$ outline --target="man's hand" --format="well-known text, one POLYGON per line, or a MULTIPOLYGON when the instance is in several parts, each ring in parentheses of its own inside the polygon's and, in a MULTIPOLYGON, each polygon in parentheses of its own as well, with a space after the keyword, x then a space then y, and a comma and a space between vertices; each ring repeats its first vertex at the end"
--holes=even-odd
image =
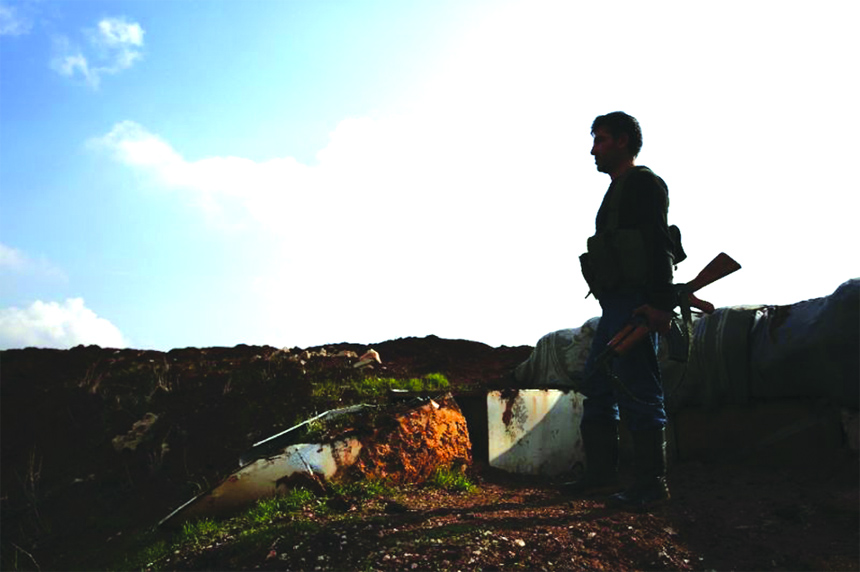
POLYGON ((644 317, 647 321, 649 330, 664 334, 669 333, 671 326, 671 321, 674 316, 672 312, 663 311, 647 304, 641 306, 634 310, 633 315, 638 315, 644 317))

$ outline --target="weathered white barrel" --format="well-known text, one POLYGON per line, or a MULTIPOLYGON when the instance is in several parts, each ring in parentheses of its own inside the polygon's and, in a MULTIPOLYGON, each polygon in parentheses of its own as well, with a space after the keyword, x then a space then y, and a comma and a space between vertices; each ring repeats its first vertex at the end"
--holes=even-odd
POLYGON ((525 389, 521 390, 491 391, 487 396, 489 465, 513 473, 530 475, 557 476, 584 466, 585 458, 579 427, 582 414, 584 397, 576 392, 551 389, 525 389))

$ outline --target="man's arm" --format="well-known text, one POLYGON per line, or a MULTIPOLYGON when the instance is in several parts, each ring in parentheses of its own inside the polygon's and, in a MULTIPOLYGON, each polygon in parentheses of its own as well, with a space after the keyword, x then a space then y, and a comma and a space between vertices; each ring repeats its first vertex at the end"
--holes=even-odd
POLYGON ((634 174, 630 183, 636 196, 634 218, 635 222, 631 226, 638 227, 645 241, 648 252, 649 284, 648 298, 651 305, 662 310, 671 311, 675 304, 673 288, 673 275, 672 260, 669 254, 672 248, 672 242, 668 228, 668 209, 669 203, 668 190, 663 180, 655 175, 649 170, 643 170, 634 174))

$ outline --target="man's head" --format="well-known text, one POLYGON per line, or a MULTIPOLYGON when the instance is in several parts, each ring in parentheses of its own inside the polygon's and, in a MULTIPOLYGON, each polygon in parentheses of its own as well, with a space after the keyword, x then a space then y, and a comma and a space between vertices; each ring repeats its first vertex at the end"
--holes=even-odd
POLYGON ((591 153, 595 158, 598 171, 609 174, 614 178, 631 166, 642 145, 642 136, 640 126, 635 118, 623 112, 613 112, 596 118, 592 125, 592 133, 594 141, 591 153))

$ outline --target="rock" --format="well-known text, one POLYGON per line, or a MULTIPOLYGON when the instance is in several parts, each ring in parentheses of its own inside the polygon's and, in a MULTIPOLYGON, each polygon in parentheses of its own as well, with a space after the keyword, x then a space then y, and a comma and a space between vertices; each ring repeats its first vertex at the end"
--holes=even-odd
POLYGON ((437 400, 430 400, 422 405, 407 410, 394 416, 393 423, 379 423, 370 436, 361 437, 363 448, 353 469, 368 478, 389 479, 397 483, 422 483, 428 480, 439 467, 464 467, 472 464, 471 443, 465 418, 451 395, 447 394, 437 400))
POLYGON ((125 435, 118 435, 112 439, 112 444, 117 453, 126 450, 135 451, 139 445, 152 439, 152 426, 158 421, 158 416, 153 413, 146 413, 142 419, 134 423, 131 430, 125 435))

